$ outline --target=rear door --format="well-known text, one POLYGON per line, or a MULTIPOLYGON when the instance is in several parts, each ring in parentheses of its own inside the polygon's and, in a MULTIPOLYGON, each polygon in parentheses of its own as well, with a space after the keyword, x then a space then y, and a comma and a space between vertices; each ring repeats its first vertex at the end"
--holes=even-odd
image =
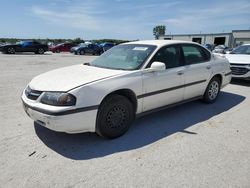
POLYGON ((183 69, 184 69, 181 58, 180 53, 180 48, 177 44, 172 46, 167 46, 160 49, 155 55, 147 66, 148 69, 154 61, 165 63, 166 69, 162 71, 148 72, 144 71, 143 76, 143 94, 137 98, 143 98, 143 111, 147 111, 156 108, 181 101, 183 98, 184 91, 183 82, 183 69))
POLYGON ((93 44, 88 44, 86 49, 85 52, 88 53, 93 53, 93 44))
POLYGON ((59 49, 60 49, 61 52, 67 52, 67 44, 62 44, 59 49))
POLYGON ((204 93, 212 74, 211 63, 210 58, 211 60, 211 54, 205 49, 198 45, 192 44, 183 44, 182 46, 182 50, 185 64, 184 75, 184 81, 185 87, 184 96, 184 100, 189 99, 195 97, 202 96, 204 93))
POLYGON ((71 44, 64 44, 64 52, 69 52, 71 47, 71 44))

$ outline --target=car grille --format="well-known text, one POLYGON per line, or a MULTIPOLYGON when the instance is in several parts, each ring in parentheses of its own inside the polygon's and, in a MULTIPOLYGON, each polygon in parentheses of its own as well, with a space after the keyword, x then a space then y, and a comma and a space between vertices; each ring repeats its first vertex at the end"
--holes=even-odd
POLYGON ((235 67, 242 66, 243 66, 243 67, 248 65, 249 64, 244 64, 234 63, 230 63, 231 66, 237 66, 235 67))
POLYGON ((36 100, 42 93, 42 91, 33 90, 29 87, 27 87, 25 91, 25 93, 26 97, 32 100, 36 100))
POLYGON ((242 67, 230 67, 231 71, 232 69, 232 74, 235 75, 242 75, 246 74, 249 70, 249 69, 242 67))

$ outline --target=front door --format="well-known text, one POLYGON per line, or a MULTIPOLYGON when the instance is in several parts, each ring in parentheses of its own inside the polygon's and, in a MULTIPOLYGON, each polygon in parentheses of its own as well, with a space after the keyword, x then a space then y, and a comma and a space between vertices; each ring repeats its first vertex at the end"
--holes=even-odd
POLYGON ((166 69, 162 71, 148 72, 144 71, 143 76, 143 94, 137 98, 143 98, 143 111, 146 111, 178 102, 183 100, 184 89, 183 84, 183 71, 184 67, 182 65, 180 53, 180 46, 167 46, 160 49, 155 55, 150 62, 147 67, 148 69, 153 62, 160 62, 165 63, 166 69))

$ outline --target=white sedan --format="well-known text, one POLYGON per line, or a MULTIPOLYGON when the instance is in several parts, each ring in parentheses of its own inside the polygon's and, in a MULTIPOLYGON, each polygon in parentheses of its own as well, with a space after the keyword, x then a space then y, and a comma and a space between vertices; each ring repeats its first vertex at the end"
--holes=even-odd
POLYGON ((34 78, 27 86, 22 95, 23 106, 27 114, 37 123, 52 130, 69 133, 94 132, 101 136, 109 138, 119 137, 127 131, 136 116, 186 102, 198 99, 202 99, 207 103, 211 103, 215 102, 219 93, 221 88, 227 85, 231 79, 231 70, 227 59, 210 53, 207 49, 195 43, 189 42, 169 40, 153 40, 151 41, 140 41, 127 43, 119 45, 109 50, 92 62, 58 69, 45 73, 34 78))
POLYGON ((228 54, 225 55, 228 60, 229 60, 232 72, 232 77, 235 78, 250 80, 250 44, 246 44, 238 47, 228 54))

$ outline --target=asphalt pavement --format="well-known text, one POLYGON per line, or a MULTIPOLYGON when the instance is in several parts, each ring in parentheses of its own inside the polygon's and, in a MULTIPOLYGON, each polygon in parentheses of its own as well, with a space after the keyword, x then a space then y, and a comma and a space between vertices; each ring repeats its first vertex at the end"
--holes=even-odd
POLYGON ((12 55, 0 54, 0 98, 1 102, 0 109, 0 187, 6 188, 19 187, 27 188, 42 187, 99 187, 103 188, 118 187, 215 187, 223 188, 234 187, 250 187, 250 82, 235 81, 223 89, 216 103, 207 105, 199 101, 192 102, 145 116, 136 120, 128 132, 120 138, 112 140, 108 140, 98 137, 95 133, 69 134, 54 132, 35 124, 25 113, 22 108, 22 104, 20 99, 22 91, 33 77, 44 72, 57 68, 92 61, 97 56, 82 56, 67 54, 52 54, 48 53, 44 55, 22 54, 12 55))

